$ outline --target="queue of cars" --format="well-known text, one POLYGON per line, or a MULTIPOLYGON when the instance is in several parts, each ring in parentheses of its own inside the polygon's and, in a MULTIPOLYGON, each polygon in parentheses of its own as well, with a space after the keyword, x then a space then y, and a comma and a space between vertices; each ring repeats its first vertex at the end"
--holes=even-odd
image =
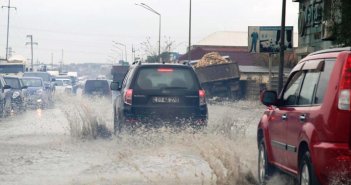
POLYGON ((44 109, 49 107, 53 105, 55 93, 61 93, 72 94, 76 92, 76 87, 71 77, 66 76, 62 76, 54 77, 50 73, 46 72, 25 72, 22 77, 16 76, 12 76, 8 75, 2 76, 0 74, 0 117, 6 117, 13 113, 18 114, 25 111, 29 108, 33 108, 35 109, 39 108, 44 109))

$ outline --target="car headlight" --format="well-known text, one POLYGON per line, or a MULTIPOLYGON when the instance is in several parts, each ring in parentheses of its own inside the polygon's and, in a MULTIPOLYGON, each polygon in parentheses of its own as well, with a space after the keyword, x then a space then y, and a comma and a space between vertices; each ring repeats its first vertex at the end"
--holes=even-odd
POLYGON ((43 92, 43 90, 41 89, 37 90, 36 93, 37 95, 41 95, 43 92))
POLYGON ((15 91, 12 96, 13 99, 14 97, 14 99, 18 97, 19 95, 20 97, 20 93, 17 91, 15 91))

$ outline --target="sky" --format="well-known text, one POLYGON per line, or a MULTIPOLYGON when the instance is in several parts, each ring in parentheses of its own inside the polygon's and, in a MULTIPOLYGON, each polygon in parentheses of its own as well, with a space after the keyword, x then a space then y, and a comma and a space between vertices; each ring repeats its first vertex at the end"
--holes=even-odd
MULTIPOLYGON (((25 44, 30 40, 25 36, 33 35, 34 42, 38 43, 34 48, 34 62, 39 61, 43 63, 51 63, 51 55, 55 64, 62 60, 62 53, 64 63, 112 63, 111 59, 118 60, 122 58, 123 46, 114 45, 112 41, 126 44, 129 62, 132 58, 132 44, 136 51, 136 56, 146 57, 140 46, 148 37, 157 51, 159 22, 157 15, 134 4, 138 3, 144 3, 160 13, 162 17, 162 41, 169 37, 174 43, 175 50, 182 53, 186 51, 188 40, 189 0, 65 0, 11 0, 11 5, 18 9, 11 9, 10 16, 10 25, 9 46, 14 51, 14 55, 21 55, 28 59, 30 58, 30 46, 25 44)), ((276 26, 281 24, 281 1, 274 0, 192 0, 192 43, 196 43, 206 36, 218 31, 247 31, 249 26, 276 26)), ((7 9, 3 8, 0 12, 0 57, 4 58, 6 49, 7 9)), ((286 24, 294 27, 295 32, 297 32, 298 12, 298 3, 287 0, 287 9, 286 24)), ((0 6, 8 6, 8 0, 0 0, 0 6)))

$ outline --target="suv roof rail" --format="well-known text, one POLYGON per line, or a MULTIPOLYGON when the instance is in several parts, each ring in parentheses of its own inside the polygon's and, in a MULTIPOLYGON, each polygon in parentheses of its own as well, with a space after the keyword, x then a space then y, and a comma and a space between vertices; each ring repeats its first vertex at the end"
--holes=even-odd
POLYGON ((308 55, 309 56, 317 55, 317 54, 332 53, 346 51, 351 51, 351 47, 342 47, 344 48, 339 48, 327 49, 314 52, 308 55))
POLYGON ((133 65, 138 64, 136 65, 141 65, 142 63, 142 61, 140 59, 139 61, 135 61, 131 64, 133 65))

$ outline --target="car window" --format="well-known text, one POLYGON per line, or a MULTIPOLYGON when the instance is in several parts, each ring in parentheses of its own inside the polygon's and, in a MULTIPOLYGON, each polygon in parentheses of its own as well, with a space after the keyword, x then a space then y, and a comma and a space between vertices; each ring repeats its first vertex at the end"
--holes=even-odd
POLYGON ((109 86, 107 80, 88 80, 85 85, 85 92, 98 91, 107 91, 109 90, 109 86))
POLYGON ((169 88, 170 89, 179 89, 194 90, 199 88, 194 73, 190 69, 184 68, 170 68, 164 67, 166 68, 142 68, 139 72, 135 84, 135 89, 144 90, 153 90, 169 88))
POLYGON ((321 104, 323 101, 326 89, 329 82, 330 76, 335 64, 336 60, 337 59, 329 59, 325 61, 324 66, 321 72, 321 74, 319 80, 318 86, 316 92, 315 98, 314 100, 314 104, 321 104))
POLYGON ((131 71, 133 70, 129 70, 127 74, 125 76, 123 81, 122 88, 124 88, 127 84, 127 82, 132 72, 131 71))
POLYGON ((41 80, 39 79, 22 79, 24 85, 26 85, 28 87, 42 87, 43 85, 41 80))
POLYGON ((298 101, 298 105, 311 105, 313 102, 313 97, 317 87, 318 81, 320 74, 320 72, 312 72, 310 71, 306 73, 300 93, 298 101))
POLYGON ((55 84, 57 85, 55 86, 63 86, 64 85, 62 80, 56 80, 55 84))
POLYGON ((13 78, 5 78, 6 84, 10 85, 12 89, 13 88, 16 89, 20 89, 21 87, 19 81, 19 79, 13 78))
POLYGON ((283 94, 283 105, 285 106, 296 105, 299 89, 304 76, 304 73, 301 71, 294 73, 287 85, 283 94))
POLYGON ((22 76, 27 77, 40 77, 44 80, 42 81, 50 81, 50 74, 48 73, 24 73, 24 75, 22 76))

